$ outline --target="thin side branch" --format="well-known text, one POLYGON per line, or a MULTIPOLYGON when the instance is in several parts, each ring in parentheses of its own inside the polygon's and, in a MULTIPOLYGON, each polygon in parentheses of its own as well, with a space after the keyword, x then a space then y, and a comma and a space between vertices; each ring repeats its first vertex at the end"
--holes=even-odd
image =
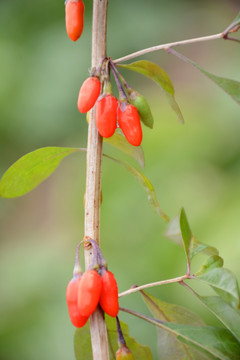
POLYGON ((240 40, 233 38, 228 36, 229 33, 235 32, 239 30, 240 26, 235 26, 233 29, 230 25, 225 31, 212 35, 194 38, 168 43, 163 44, 147 48, 130 54, 112 61, 117 64, 143 55, 149 53, 161 50, 168 50, 169 48, 181 45, 185 45, 195 43, 209 41, 220 39, 232 40, 238 42, 240 41, 240 40))
POLYGON ((187 279, 191 279, 192 277, 192 276, 187 274, 182 276, 170 279, 160 281, 146 284, 144 285, 134 287, 127 290, 123 292, 118 295, 120 297, 131 294, 135 292, 140 291, 144 289, 157 286, 164 285, 172 283, 181 283, 185 280, 187 279))

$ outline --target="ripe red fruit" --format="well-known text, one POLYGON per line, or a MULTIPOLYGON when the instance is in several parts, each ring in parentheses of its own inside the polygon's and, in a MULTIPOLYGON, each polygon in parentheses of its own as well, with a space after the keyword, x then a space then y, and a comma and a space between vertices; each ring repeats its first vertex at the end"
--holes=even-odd
POLYGON ((65 18, 66 30, 68 35, 71 40, 76 41, 81 35, 83 30, 84 22, 84 4, 82 0, 66 0, 65 3, 65 18))
POLYGON ((84 326, 88 319, 88 317, 82 316, 79 312, 77 304, 78 290, 79 285, 81 280, 81 276, 76 279, 72 279, 68 284, 66 292, 66 298, 69 314, 70 319, 72 323, 74 326, 79 328, 84 326))
POLYGON ((117 283, 114 276, 110 271, 106 271, 101 278, 102 280, 102 288, 99 302, 103 310, 109 315, 113 317, 115 317, 118 315, 119 309, 118 294, 118 290, 117 283))
POLYGON ((96 125, 101 136, 102 136, 106 138, 111 137, 114 133, 117 126, 117 115, 118 101, 114 96, 109 94, 103 97, 97 102, 96 107, 96 125))
POLYGON ((140 120, 137 110, 133 105, 129 104, 128 104, 122 112, 121 107, 122 106, 119 107, 118 112, 118 123, 124 134, 129 143, 135 146, 139 146, 141 144, 142 138, 142 132, 140 120))
POLYGON ((93 76, 86 79, 83 83, 80 89, 77 104, 78 108, 81 113, 85 113, 87 112, 93 107, 99 96, 101 91, 101 83, 99 79, 97 77, 93 76))
POLYGON ((81 315, 84 316, 89 317, 95 310, 98 304, 102 287, 102 283, 100 275, 94 270, 87 270, 83 275, 81 279, 81 281, 78 288, 78 309, 81 315))

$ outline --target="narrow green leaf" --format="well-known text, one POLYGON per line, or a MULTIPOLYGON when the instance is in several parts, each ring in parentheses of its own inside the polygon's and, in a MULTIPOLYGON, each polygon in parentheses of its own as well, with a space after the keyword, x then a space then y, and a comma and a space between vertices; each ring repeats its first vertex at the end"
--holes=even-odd
POLYGON ((238 284, 236 278, 233 273, 229 270, 225 268, 214 268, 209 271, 200 275, 196 275, 195 279, 199 280, 211 286, 216 292, 219 295, 223 298, 223 300, 231 304, 232 306, 237 307, 239 306, 239 289, 238 284))
POLYGON ((131 165, 127 163, 120 160, 114 158, 105 154, 102 154, 106 157, 110 159, 119 164, 128 170, 136 179, 143 187, 146 193, 147 193, 147 197, 149 202, 154 209, 157 214, 166 221, 170 221, 168 217, 163 211, 160 207, 156 197, 156 194, 152 184, 151 183, 145 175, 144 175, 138 170, 131 165))
POLYGON ((228 329, 239 341, 240 343, 240 311, 237 309, 233 307, 222 299, 221 297, 217 296, 201 296, 194 291, 194 290, 187 286, 187 289, 196 297, 215 315, 228 329))
MULTIPOLYGON (((74 348, 75 356, 76 360, 88 360, 92 359, 92 354, 90 333, 89 322, 82 328, 76 329, 74 337, 74 348)), ((122 331, 127 345, 133 354, 136 360, 153 360, 150 348, 146 346, 140 344, 133 338, 129 334, 128 325, 120 321, 122 331)), ((115 360, 115 355, 118 348, 117 333, 116 323, 116 319, 110 317, 106 315, 106 322, 108 335, 109 345, 110 360, 115 360)))
POLYGON ((187 259, 188 264, 190 265, 190 249, 192 237, 192 233, 190 227, 188 223, 187 217, 184 209, 182 207, 180 214, 180 226, 183 242, 185 252, 187 259))
MULTIPOLYGON (((143 315, 131 310, 121 308, 122 310, 127 312, 163 329, 164 330, 168 331, 176 336, 178 340, 190 346, 190 344, 198 349, 202 349, 204 351, 204 355, 209 354, 209 355, 221 360, 239 360, 240 356, 240 344, 237 339, 233 336, 229 330, 225 329, 207 326, 198 326, 181 324, 177 324, 169 322, 164 322, 160 320, 143 315)), ((203 357, 193 358, 199 360, 203 357)))
POLYGON ((117 129, 112 137, 108 138, 103 138, 104 142, 105 142, 116 148, 126 154, 130 156, 137 161, 143 169, 145 165, 144 154, 142 147, 140 146, 137 147, 130 144, 129 144, 121 130, 122 129, 117 129))
POLYGON ((191 245, 191 249, 190 254, 191 252, 191 258, 192 258, 198 254, 202 252, 203 253, 207 255, 217 255, 219 254, 218 250, 214 247, 208 245, 200 242, 194 237, 193 237, 191 245))
POLYGON ((175 91, 171 80, 166 72, 156 64, 152 62, 144 60, 140 60, 129 64, 118 64, 118 66, 137 72, 142 74, 150 78, 158 84, 164 92, 172 108, 175 112, 177 115, 180 122, 183 123, 184 121, 182 114, 174 96, 175 91))
MULTIPOLYGON (((144 301, 154 317, 160 320, 165 321, 176 323, 190 324, 199 326, 204 324, 202 320, 198 316, 191 312, 187 309, 181 306, 176 305, 167 303, 155 297, 144 291, 141 291, 142 296, 144 301)), ((204 357, 202 353, 200 355, 198 350, 190 348, 178 340, 175 334, 172 333, 158 327, 158 338, 159 360, 163 360, 174 359, 183 360, 190 359, 188 360, 207 359, 213 359, 207 355, 204 357)))
POLYGON ((214 256, 210 256, 207 260, 202 266, 199 271, 197 271, 195 275, 198 276, 199 276, 215 268, 218 268, 223 266, 223 259, 218 255, 212 255, 214 256))
POLYGON ((185 233, 185 240, 186 244, 185 247, 185 251, 187 250, 188 257, 191 259, 199 253, 202 252, 207 255, 218 255, 218 250, 215 248, 200 242, 193 236, 195 235, 191 235, 191 240, 190 235, 191 231, 187 221, 186 215, 182 214, 182 223, 183 229, 181 229, 180 222, 180 214, 179 214, 170 221, 167 227, 167 229, 165 233, 165 236, 179 245, 184 245, 184 242, 182 232, 183 230, 185 233), (185 227, 186 229, 184 231, 184 224, 185 222, 185 227), (190 243, 189 245, 189 240, 190 238, 190 243))
POLYGON ((46 148, 41 148, 25 155, 15 162, 4 174, 0 182, 0 196, 7 198, 12 198, 21 196, 27 193, 33 189, 49 176, 57 167, 63 158, 72 153, 80 151, 82 149, 75 148, 53 147, 44 147, 46 148))
POLYGON ((182 60, 186 62, 191 64, 198 69, 209 78, 214 82, 228 94, 239 104, 240 104, 240 82, 238 81, 225 78, 219 77, 208 72, 202 68, 197 64, 183 55, 172 49, 169 49, 169 52, 174 55, 178 57, 182 60))

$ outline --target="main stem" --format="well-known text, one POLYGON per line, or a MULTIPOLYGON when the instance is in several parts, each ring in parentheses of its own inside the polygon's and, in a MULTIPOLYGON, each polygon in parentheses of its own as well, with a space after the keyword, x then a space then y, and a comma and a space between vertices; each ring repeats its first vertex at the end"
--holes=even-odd
MULTIPOLYGON (((85 236, 88 236, 95 240, 99 246, 100 234, 100 213, 101 191, 101 170, 102 148, 102 137, 100 136, 96 127, 94 108, 90 113, 89 120, 88 136, 86 181, 85 204, 85 236)), ((108 0, 93 0, 93 12, 92 35, 92 67, 98 66, 103 58, 106 56, 106 40, 107 18, 107 12, 108 0)), ((103 311, 98 307, 94 313, 90 316, 90 326, 92 346, 93 360, 108 360, 109 357, 107 331, 103 311)), ((87 270, 92 258, 92 251, 85 249, 85 264, 87 270)))

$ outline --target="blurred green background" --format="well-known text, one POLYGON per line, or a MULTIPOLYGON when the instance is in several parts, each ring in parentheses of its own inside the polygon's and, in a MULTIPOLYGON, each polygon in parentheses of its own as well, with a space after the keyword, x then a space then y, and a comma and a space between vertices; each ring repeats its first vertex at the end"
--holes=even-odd
MULTIPOLYGON (((185 119, 185 126, 180 125, 159 87, 139 74, 123 71, 129 83, 148 98, 155 120, 154 131, 144 128, 143 146, 146 163, 144 173, 154 185, 160 205, 170 217, 174 217, 184 205, 193 231, 200 241, 217 247, 224 258, 226 267, 230 269, 240 278, 239 256, 240 252, 240 109, 232 99, 195 69, 166 53, 159 52, 143 57, 157 63, 168 72, 175 86, 177 99, 185 119)), ((65 302, 65 288, 71 277, 76 245, 83 235, 83 200, 85 181, 85 154, 75 154, 64 161, 54 174, 35 190, 23 197, 9 200, 0 199, 0 269, 1 273, 0 294, 0 360, 7 360, 74 360, 73 339, 74 329, 70 323, 65 302)), ((85 1, 85 27, 81 39, 73 44, 65 34, 63 1, 0 0, 0 174, 25 153, 44 146, 86 146, 87 126, 84 115, 78 113, 76 101, 80 85, 89 74, 91 52, 91 23, 92 1, 85 1)), ((104 159, 102 174, 103 201, 101 215, 101 246, 110 268, 116 275, 120 292, 135 284, 142 284, 185 274, 185 261, 183 250, 165 238, 166 224, 153 212, 141 187, 128 172, 108 159, 104 159)), ((228 26, 239 11, 239 1, 213 0, 205 1, 175 0, 171 1, 139 0, 110 1, 108 17, 108 55, 114 59, 143 48, 167 42, 218 33, 228 26)), ((207 70, 220 76, 240 80, 238 43, 219 40, 214 42, 189 45, 177 49, 207 70)), ((151 293, 167 301, 184 305, 200 314, 208 324, 218 324, 216 320, 183 289, 176 284, 150 289, 151 293)), ((157 360, 156 332, 153 326, 121 313, 121 319, 129 324, 131 333, 140 342, 150 346, 157 360)), ((121 305, 148 314, 138 293, 120 300, 121 305)), ((105 143, 104 152, 122 159, 129 159, 105 143)), ((202 294, 208 294, 210 290, 202 286, 202 294)), ((200 257, 195 264, 196 269, 204 258, 200 257)))

